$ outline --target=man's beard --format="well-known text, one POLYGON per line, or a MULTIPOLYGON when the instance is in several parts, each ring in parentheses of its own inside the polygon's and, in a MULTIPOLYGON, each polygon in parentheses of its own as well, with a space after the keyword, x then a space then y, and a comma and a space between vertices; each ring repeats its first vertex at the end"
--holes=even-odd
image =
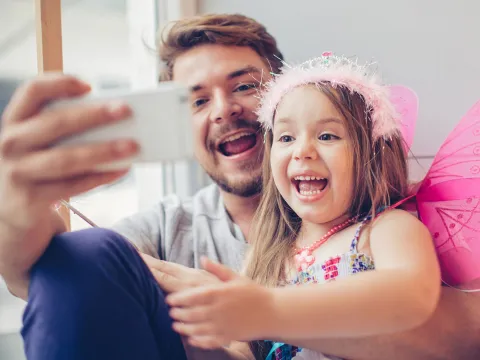
POLYGON ((218 174, 214 174, 207 172, 211 179, 224 191, 228 193, 242 197, 250 197, 256 195, 260 193, 262 189, 262 178, 261 174, 255 176, 250 179, 241 181, 230 181, 224 176, 218 174))

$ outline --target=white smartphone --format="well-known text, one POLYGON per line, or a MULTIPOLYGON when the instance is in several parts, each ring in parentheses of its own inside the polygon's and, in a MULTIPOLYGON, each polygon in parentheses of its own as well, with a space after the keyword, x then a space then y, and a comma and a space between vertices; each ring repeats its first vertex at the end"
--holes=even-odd
POLYGON ((163 82, 153 89, 136 91, 114 90, 90 94, 86 96, 73 99, 57 101, 49 105, 49 107, 59 107, 68 105, 120 100, 128 104, 132 110, 132 116, 126 120, 92 129, 76 135, 61 140, 55 146, 66 146, 79 145, 125 138, 133 138, 139 143, 141 150, 137 156, 126 160, 100 165, 98 171, 104 171, 124 168, 134 164, 161 162, 192 158, 194 154, 193 143, 193 133, 190 109, 188 103, 189 92, 187 88, 174 82, 163 82))

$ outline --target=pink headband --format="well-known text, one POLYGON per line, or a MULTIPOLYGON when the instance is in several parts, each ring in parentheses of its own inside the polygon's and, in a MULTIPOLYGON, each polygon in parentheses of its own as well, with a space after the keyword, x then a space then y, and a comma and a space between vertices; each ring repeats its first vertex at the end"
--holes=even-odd
POLYGON ((334 87, 341 86, 346 88, 363 96, 368 110, 371 111, 371 119, 373 123, 373 135, 375 140, 381 137, 387 138, 401 130, 401 117, 391 100, 390 88, 381 84, 379 79, 371 69, 369 65, 360 65, 355 61, 344 57, 336 56, 329 52, 324 52, 321 57, 310 60, 297 66, 292 67, 286 64, 282 69, 281 74, 274 74, 274 78, 265 84, 266 88, 260 100, 260 107, 257 112, 259 120, 267 130, 272 128, 275 110, 279 103, 286 94, 296 87, 309 84, 323 83, 327 82, 334 87))

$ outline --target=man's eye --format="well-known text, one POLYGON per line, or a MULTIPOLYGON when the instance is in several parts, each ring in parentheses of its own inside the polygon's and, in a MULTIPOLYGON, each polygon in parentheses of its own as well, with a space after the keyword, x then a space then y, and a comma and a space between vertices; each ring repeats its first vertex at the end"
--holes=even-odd
POLYGON ((247 91, 251 89, 255 89, 256 87, 256 85, 254 84, 240 84, 235 90, 235 92, 238 92, 247 91))
POLYGON ((193 106, 194 107, 199 107, 203 105, 209 101, 206 99, 198 99, 194 101, 193 106))

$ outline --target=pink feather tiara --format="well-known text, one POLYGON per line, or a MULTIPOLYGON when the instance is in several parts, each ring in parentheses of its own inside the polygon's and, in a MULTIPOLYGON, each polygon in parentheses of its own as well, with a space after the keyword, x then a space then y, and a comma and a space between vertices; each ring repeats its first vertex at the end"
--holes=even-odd
POLYGON ((273 79, 265 84, 265 89, 260 99, 260 105, 257 112, 259 120, 266 129, 272 129, 275 110, 279 103, 286 94, 296 87, 309 84, 328 83, 335 87, 346 87, 351 93, 355 92, 363 96, 367 109, 371 114, 371 119, 373 123, 373 136, 375 140, 381 137, 388 138, 392 135, 399 132, 401 127, 401 118, 390 98, 390 88, 382 84, 372 68, 372 64, 361 65, 351 59, 341 56, 336 56, 329 52, 324 52, 321 57, 315 58, 296 66, 290 66, 285 63, 280 74, 273 74, 273 79))

